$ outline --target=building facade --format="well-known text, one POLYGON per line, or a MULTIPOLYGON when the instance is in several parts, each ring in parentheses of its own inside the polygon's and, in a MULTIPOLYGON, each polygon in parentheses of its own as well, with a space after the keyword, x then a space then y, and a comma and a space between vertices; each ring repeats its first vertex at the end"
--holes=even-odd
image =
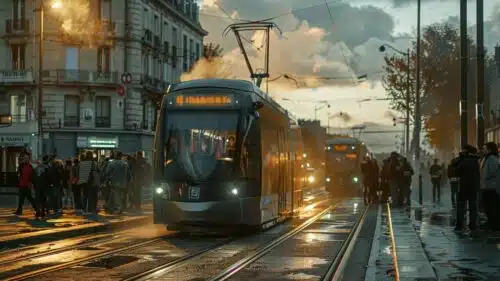
POLYGON ((12 125, 0 128, 1 172, 10 171, 17 166, 15 162, 22 148, 30 148, 35 159, 43 152, 56 153, 61 158, 74 157, 83 150, 92 149, 99 156, 106 155, 112 148, 129 153, 141 151, 150 158, 156 121, 158 102, 169 84, 178 81, 182 73, 187 72, 202 55, 204 37, 207 33, 199 24, 199 6, 192 0, 110 0, 44 1, 44 13, 43 68, 39 76, 40 10, 41 0, 3 0, 0 12, 0 34, 2 38, 0 47, 0 116, 11 115, 12 125), (78 9, 88 9, 89 18, 84 23, 68 18, 85 30, 75 31, 65 26, 69 9, 73 2, 82 6, 78 9), (38 82, 40 78, 43 84, 43 104, 42 109, 43 145, 39 145, 38 124, 38 82))

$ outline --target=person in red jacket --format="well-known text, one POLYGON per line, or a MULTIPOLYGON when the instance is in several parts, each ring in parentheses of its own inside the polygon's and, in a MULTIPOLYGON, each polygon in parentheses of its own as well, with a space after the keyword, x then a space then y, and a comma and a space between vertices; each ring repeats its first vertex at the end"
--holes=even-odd
POLYGON ((31 191, 34 173, 34 170, 30 162, 29 156, 25 155, 22 162, 19 166, 18 172, 19 180, 18 187, 19 189, 18 194, 19 198, 18 203, 18 207, 15 213, 17 215, 22 215, 23 205, 26 197, 36 212, 36 207, 34 198, 32 196, 31 191))

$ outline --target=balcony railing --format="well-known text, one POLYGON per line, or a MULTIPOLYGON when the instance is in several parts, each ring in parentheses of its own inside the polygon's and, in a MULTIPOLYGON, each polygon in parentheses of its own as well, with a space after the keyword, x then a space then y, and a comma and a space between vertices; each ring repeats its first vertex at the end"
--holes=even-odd
POLYGON ((22 19, 8 19, 7 21, 6 19, 5 32, 7 35, 18 34, 28 34, 30 30, 29 21, 30 20, 22 19))
POLYGON ((0 70, 0 83, 32 83, 34 82, 32 70, 0 70))
POLYGON ((158 92, 164 92, 164 90, 168 87, 169 83, 166 82, 154 77, 147 75, 142 75, 141 78, 141 84, 145 87, 158 92))
POLYGON ((119 83, 119 77, 118 72, 99 72, 95 71, 75 70, 45 70, 43 76, 44 82, 47 82, 59 84, 90 84, 115 85, 119 83))
POLYGON ((79 116, 64 116, 64 126, 67 127, 79 127, 80 125, 80 120, 79 116))
POLYGON ((96 116, 95 119, 95 126, 99 128, 109 128, 111 124, 109 116, 96 116))

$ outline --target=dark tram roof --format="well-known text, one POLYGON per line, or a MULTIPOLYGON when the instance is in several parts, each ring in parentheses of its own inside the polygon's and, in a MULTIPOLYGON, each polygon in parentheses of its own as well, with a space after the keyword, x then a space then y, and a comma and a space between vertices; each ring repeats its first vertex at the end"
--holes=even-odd
POLYGON ((340 137, 336 137, 330 138, 326 140, 326 144, 358 144, 362 143, 362 141, 356 138, 351 137, 347 136, 338 136, 340 137))
POLYGON ((231 89, 244 91, 251 92, 258 96, 265 102, 273 107, 277 110, 286 115, 290 120, 291 125, 296 125, 297 121, 293 115, 285 109, 270 96, 264 92, 252 82, 246 80, 228 79, 198 79, 172 84, 169 89, 169 92, 172 92, 196 88, 211 87, 231 89))
POLYGON ((215 87, 224 88, 254 92, 257 88, 252 82, 244 80, 226 79, 199 79, 193 80, 178 83, 171 85, 170 90, 171 92, 176 91, 194 88, 209 87, 215 87))

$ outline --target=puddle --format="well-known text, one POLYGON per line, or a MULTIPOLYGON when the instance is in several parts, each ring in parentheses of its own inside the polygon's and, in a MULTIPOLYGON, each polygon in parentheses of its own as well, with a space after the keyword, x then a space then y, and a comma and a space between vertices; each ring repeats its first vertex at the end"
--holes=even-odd
POLYGON ((127 264, 137 261, 139 258, 131 256, 112 256, 114 257, 110 257, 98 260, 84 265, 86 267, 103 268, 107 269, 111 269, 127 264))

